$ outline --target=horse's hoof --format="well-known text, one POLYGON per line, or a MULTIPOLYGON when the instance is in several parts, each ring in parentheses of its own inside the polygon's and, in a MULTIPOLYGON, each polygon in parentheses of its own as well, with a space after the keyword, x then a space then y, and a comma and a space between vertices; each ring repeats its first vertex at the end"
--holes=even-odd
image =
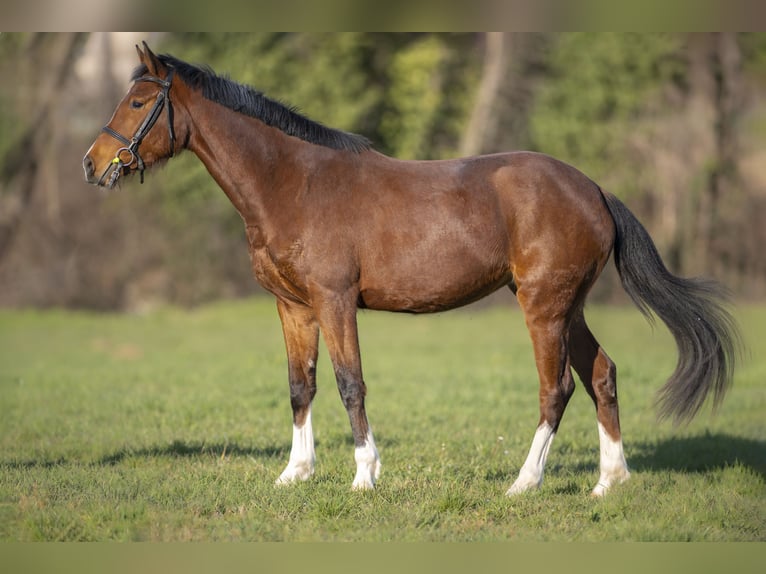
POLYGON ((302 467, 289 465, 276 480, 275 485, 280 486, 292 484, 308 480, 313 474, 313 468, 302 467))

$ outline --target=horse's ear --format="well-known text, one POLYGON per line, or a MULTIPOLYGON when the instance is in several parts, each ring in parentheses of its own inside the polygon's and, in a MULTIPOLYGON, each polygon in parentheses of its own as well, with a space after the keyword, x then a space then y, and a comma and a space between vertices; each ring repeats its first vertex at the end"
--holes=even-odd
POLYGON ((140 61, 147 66, 147 71, 152 75, 159 76, 162 69, 163 71, 165 67, 161 62, 157 56, 153 53, 145 41, 143 41, 143 52, 137 44, 136 48, 140 61))

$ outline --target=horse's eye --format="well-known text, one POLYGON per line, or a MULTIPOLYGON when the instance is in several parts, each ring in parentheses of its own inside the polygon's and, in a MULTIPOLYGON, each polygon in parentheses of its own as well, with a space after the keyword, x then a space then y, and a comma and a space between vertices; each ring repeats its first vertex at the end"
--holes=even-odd
POLYGON ((138 101, 135 100, 131 102, 131 107, 134 109, 139 109, 143 107, 145 103, 138 101))

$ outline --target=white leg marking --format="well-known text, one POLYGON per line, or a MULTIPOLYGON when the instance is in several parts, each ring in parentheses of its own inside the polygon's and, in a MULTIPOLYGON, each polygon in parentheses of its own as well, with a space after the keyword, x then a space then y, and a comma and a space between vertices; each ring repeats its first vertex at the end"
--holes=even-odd
POLYGON ((606 494, 611 486, 622 483, 629 479, 630 475, 624 455, 623 447, 621 439, 614 440, 608 433, 599 421, 598 426, 600 445, 600 475, 598 483, 594 488, 591 494, 596 497, 600 497, 606 494))
POLYGON ((550 447, 555 434, 551 426, 547 422, 543 422, 536 430, 529 453, 520 471, 517 479, 506 493, 509 496, 521 493, 533 488, 539 488, 543 479, 544 468, 550 447))
POLYGON ((380 475, 381 469, 380 459, 375 444, 371 428, 368 431, 364 445, 355 448, 355 460, 357 464, 356 474, 352 485, 352 489, 357 490, 366 490, 373 489, 376 482, 380 475))
POLYGON ((276 481, 277 485, 289 484, 298 481, 305 481, 313 475, 315 459, 314 441, 311 416, 311 410, 310 406, 305 421, 301 428, 293 424, 293 434, 291 452, 287 466, 280 476, 276 481))

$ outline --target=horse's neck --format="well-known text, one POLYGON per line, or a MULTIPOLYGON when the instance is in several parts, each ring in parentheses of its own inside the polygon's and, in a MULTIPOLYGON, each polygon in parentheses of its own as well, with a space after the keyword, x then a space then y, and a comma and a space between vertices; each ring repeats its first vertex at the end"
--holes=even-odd
MULTIPOLYGON (((268 216, 268 205, 275 203, 277 196, 292 192, 280 176, 286 168, 285 163, 296 154, 301 142, 265 125, 260 121, 237 113, 212 102, 201 99, 189 112, 192 125, 188 147, 202 162, 248 224, 261 225, 268 216)), ((300 169, 299 165, 290 165, 291 178, 294 182, 294 169, 300 169)))

